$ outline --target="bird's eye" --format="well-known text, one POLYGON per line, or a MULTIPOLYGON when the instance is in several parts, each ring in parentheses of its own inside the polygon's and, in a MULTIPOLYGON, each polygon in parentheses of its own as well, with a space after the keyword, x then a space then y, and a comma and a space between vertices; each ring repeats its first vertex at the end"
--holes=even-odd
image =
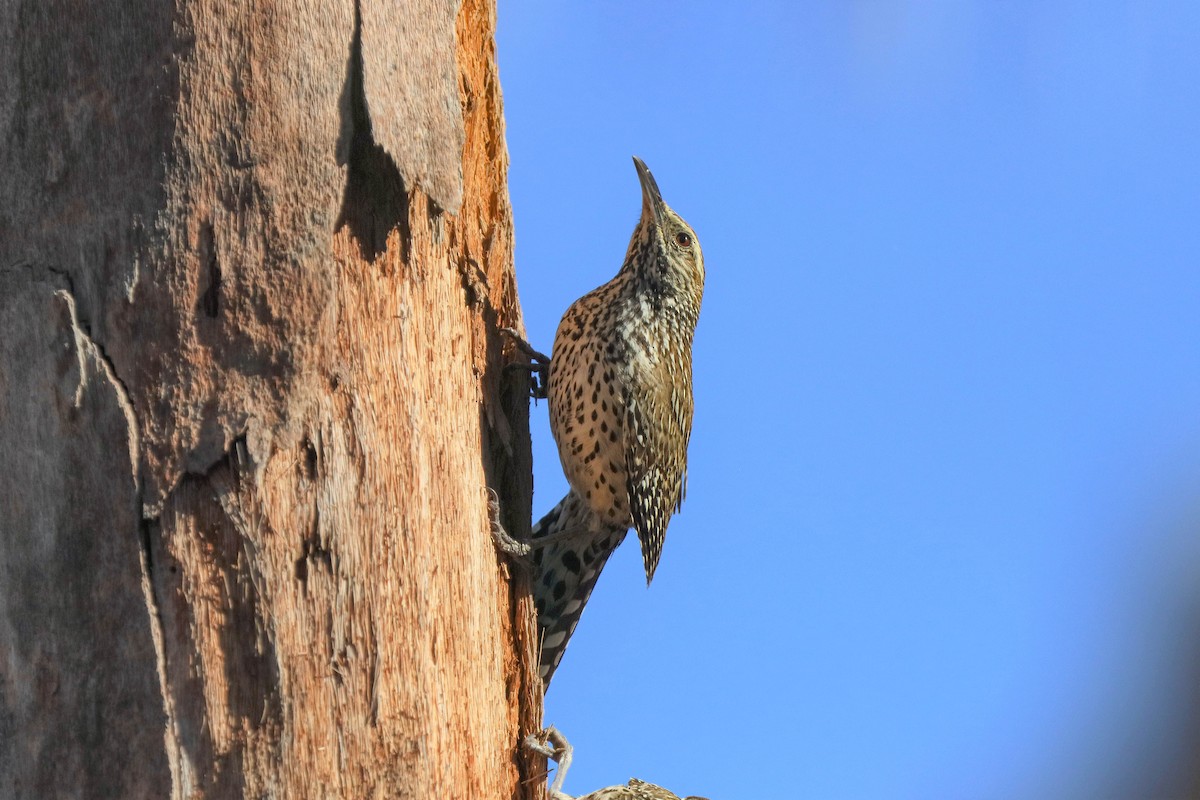
POLYGON ((682 231, 676 234, 675 239, 676 243, 681 247, 686 248, 690 247, 692 243, 692 237, 687 233, 682 231))

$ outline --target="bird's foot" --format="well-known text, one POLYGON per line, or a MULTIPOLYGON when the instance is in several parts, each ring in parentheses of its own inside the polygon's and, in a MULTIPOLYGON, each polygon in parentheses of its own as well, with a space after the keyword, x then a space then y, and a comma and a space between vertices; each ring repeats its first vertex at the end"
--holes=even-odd
POLYGON ((564 735, 553 726, 548 726, 536 734, 532 734, 523 741, 525 747, 554 761, 557 765, 555 777, 549 788, 550 797, 554 800, 572 800, 571 796, 564 793, 562 787, 573 757, 573 748, 564 735))
POLYGON ((503 554, 523 564, 528 564, 530 554, 533 548, 529 542, 519 540, 506 531, 501 521, 501 511, 499 498, 494 489, 487 487, 487 498, 490 532, 496 549, 503 554))
POLYGON ((500 328, 500 333, 511 341, 516 349, 524 358, 524 362, 515 361, 506 365, 506 369, 518 369, 530 372, 530 394, 535 399, 546 399, 549 373, 550 357, 533 348, 515 329, 508 327, 500 328))

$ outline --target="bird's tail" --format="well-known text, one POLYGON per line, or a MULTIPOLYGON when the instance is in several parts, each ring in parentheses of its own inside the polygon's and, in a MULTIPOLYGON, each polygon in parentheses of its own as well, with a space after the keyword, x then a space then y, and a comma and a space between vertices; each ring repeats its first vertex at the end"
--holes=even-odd
POLYGON ((548 685, 563 655, 603 567, 612 553, 625 537, 627 530, 598 521, 581 498, 572 490, 560 503, 532 527, 532 541, 535 572, 532 588, 538 614, 539 633, 542 641, 539 669, 544 685, 548 685), (573 528, 579 529, 579 533, 540 547, 537 542, 539 538, 573 528))

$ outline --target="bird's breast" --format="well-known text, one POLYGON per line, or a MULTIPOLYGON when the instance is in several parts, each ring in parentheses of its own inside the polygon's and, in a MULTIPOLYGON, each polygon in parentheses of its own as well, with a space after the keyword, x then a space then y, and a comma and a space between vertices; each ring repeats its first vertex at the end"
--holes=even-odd
POLYGON ((574 331, 560 328, 551 363, 548 393, 551 426, 565 473, 572 487, 598 518, 606 523, 628 527, 631 523, 624 446, 624 403, 619 371, 606 357, 606 342, 603 336, 582 336, 572 339, 574 331))

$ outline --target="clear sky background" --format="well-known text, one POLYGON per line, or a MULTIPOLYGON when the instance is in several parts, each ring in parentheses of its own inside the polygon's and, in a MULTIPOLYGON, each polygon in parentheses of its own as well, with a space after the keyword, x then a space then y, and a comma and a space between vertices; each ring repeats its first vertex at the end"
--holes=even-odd
MULTIPOLYGON (((763 798, 999 798, 1128 797, 1177 792, 1171 769, 1200 757, 1194 724, 1200 688, 1200 141, 1200 2, 515 2, 500 0, 498 52, 505 103, 519 288, 531 342, 546 351, 569 303, 616 274, 641 206, 631 154, 645 158, 669 203, 695 227, 706 257, 707 288, 694 350, 696 408, 687 503, 671 524, 655 583, 647 590, 633 534, 608 565, 547 697, 547 715, 578 748, 566 790, 577 795, 636 776, 716 800, 763 798)), ((533 409, 537 516, 558 501, 566 488, 542 404, 533 409)))

